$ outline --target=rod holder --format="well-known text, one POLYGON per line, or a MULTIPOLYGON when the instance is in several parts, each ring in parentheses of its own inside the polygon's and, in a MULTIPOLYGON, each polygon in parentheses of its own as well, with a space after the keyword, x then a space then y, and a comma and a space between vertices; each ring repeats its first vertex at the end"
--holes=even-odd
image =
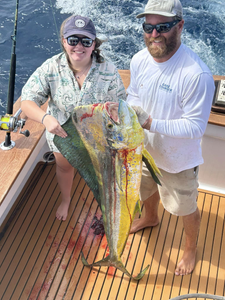
POLYGON ((19 133, 25 135, 23 136, 27 137, 31 134, 30 133, 28 130, 22 131, 22 129, 25 124, 26 120, 22 119, 18 119, 20 114, 22 111, 20 108, 15 114, 14 116, 9 115, 7 114, 4 116, 0 116, 0 129, 8 132, 6 132, 5 142, 3 142, 0 144, 0 148, 3 150, 8 150, 12 149, 15 145, 15 141, 14 143, 11 139, 10 133, 13 132, 17 132, 19 128, 19 133))

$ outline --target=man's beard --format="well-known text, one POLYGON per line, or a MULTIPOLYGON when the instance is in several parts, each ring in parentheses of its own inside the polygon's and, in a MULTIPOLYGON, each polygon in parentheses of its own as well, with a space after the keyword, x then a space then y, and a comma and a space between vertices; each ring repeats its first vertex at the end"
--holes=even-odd
POLYGON ((147 38, 144 34, 144 37, 145 43, 148 49, 148 50, 152 56, 152 57, 157 58, 162 58, 166 56, 172 52, 177 46, 178 41, 177 38, 177 29, 172 36, 168 39, 167 39, 163 36, 162 36, 155 38, 147 38), (154 41, 159 41, 163 42, 163 45, 158 45, 154 44, 154 47, 152 43, 154 41))

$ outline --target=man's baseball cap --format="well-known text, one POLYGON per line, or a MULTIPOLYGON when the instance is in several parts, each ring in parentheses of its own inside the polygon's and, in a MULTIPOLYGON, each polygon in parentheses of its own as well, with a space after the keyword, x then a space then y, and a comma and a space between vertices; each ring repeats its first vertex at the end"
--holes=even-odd
POLYGON ((95 40, 96 36, 96 31, 93 23, 92 20, 86 17, 83 17, 79 15, 77 15, 69 18, 66 22, 63 29, 63 37, 66 38, 70 36, 78 34, 83 35, 92 39, 93 40, 95 40))
POLYGON ((136 17, 139 18, 145 17, 146 15, 151 14, 161 15, 163 16, 172 17, 176 16, 181 19, 182 19, 183 13, 183 11, 181 3, 179 0, 149 0, 145 8, 145 11, 142 13, 137 15, 136 17))

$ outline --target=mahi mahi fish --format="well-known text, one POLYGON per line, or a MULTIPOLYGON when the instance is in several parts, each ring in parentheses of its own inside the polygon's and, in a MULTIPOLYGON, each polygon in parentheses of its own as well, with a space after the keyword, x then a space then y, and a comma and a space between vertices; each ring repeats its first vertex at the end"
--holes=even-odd
POLYGON ((156 182, 161 184, 157 176, 160 172, 155 164, 153 159, 144 146, 144 131, 139 122, 136 114, 132 107, 128 105, 125 101, 119 99, 119 103, 107 102, 103 104, 96 104, 80 106, 76 107, 72 113, 70 119, 62 126, 69 136, 63 139, 57 136, 54 137, 54 143, 71 165, 75 167, 91 189, 101 209, 103 218, 103 223, 109 250, 109 255, 100 261, 88 264, 82 253, 82 261, 85 266, 113 266, 119 269, 130 277, 138 280, 143 277, 149 266, 148 266, 135 277, 129 273, 122 262, 121 257, 128 238, 132 222, 136 213, 141 212, 140 207, 139 193, 141 180, 142 168, 142 161, 144 161, 156 182))

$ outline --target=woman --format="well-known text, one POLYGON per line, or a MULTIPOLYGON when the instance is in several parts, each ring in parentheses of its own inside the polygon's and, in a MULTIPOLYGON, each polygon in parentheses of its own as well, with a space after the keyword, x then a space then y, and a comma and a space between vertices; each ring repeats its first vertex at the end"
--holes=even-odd
POLYGON ((81 105, 111 101, 118 102, 118 99, 126 99, 125 90, 120 77, 114 65, 104 60, 100 53, 99 47, 103 42, 96 37, 96 31, 93 23, 89 18, 80 16, 71 16, 62 23, 60 33, 63 52, 50 58, 39 67, 31 76, 23 88, 21 98, 21 110, 30 118, 45 125, 46 129, 46 137, 50 148, 54 153, 56 161, 56 173, 59 186, 61 191, 62 201, 56 212, 56 218, 60 220, 66 220, 71 197, 71 192, 74 173, 74 169, 62 155, 53 143, 54 134, 64 138, 68 135, 60 126, 67 121, 74 107, 81 105), (49 99, 46 114, 40 107, 49 99))

